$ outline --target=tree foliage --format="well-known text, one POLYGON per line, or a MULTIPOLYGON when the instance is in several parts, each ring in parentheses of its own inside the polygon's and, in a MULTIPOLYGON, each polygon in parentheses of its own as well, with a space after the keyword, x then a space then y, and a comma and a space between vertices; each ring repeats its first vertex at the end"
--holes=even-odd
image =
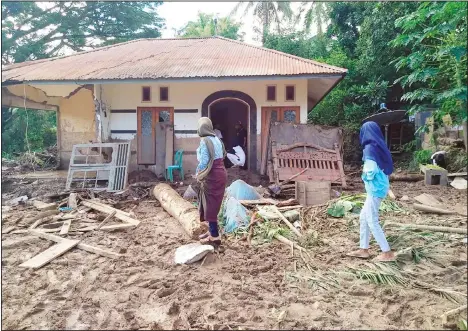
POLYGON ((66 52, 76 52, 101 46, 140 38, 159 37, 164 22, 157 14, 156 9, 162 2, 122 2, 118 1, 102 2, 52 2, 44 3, 16 1, 14 2, 2 2, 2 64, 38 59, 62 55, 66 52))
POLYGON ((432 2, 430 3, 422 3, 417 10, 396 20, 395 25, 403 31, 390 43, 394 48, 401 47, 407 47, 412 51, 397 58, 395 62, 398 70, 407 71, 394 82, 402 85, 406 89, 402 99, 412 104, 411 110, 414 112, 429 109, 435 109, 435 119, 441 123, 443 115, 450 114, 456 122, 460 122, 467 117, 467 18, 467 2, 432 2))
POLYGON ((231 13, 233 15, 238 13, 242 7, 244 10, 244 15, 247 15, 253 8, 253 15, 260 20, 262 28, 259 32, 260 32, 262 44, 264 44, 265 39, 269 32, 272 25, 275 25, 277 33, 281 33, 281 23, 283 19, 290 20, 293 16, 293 12, 290 5, 290 2, 286 1, 277 2, 271 1, 251 1, 247 2, 239 2, 234 8, 231 13))
POLYGON ((218 18, 211 14, 199 13, 196 21, 191 21, 177 33, 179 37, 208 37, 216 35, 235 40, 240 40, 242 41, 244 33, 240 33, 241 23, 236 22, 228 17, 218 18))
POLYGON ((55 145, 57 136, 56 127, 56 113, 52 111, 2 108, 2 131, 1 135, 2 145, 2 156, 11 156, 15 153, 19 153, 30 150, 31 152, 40 151, 49 146, 55 145))

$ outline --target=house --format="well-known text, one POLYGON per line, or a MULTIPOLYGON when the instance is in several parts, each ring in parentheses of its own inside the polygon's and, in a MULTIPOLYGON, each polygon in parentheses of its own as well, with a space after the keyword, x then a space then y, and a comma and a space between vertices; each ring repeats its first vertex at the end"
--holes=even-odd
POLYGON ((2 74, 2 106, 57 111, 58 124, 57 128, 61 167, 66 169, 69 164, 72 146, 79 143, 97 142, 132 141, 130 167, 134 169, 154 166, 157 162, 158 150, 165 149, 165 145, 158 145, 157 131, 158 123, 172 123, 174 132, 174 150, 184 149, 184 166, 188 172, 196 170, 196 149, 199 143, 197 132, 197 120, 202 116, 208 116, 221 127, 227 145, 231 144, 234 133, 234 123, 241 121, 248 133, 247 159, 249 170, 259 170, 261 157, 261 140, 265 139, 266 115, 270 112, 272 119, 306 123, 308 111, 320 102, 344 77, 348 70, 272 50, 220 37, 204 38, 174 39, 140 39, 65 56, 15 64, 4 67, 2 74))

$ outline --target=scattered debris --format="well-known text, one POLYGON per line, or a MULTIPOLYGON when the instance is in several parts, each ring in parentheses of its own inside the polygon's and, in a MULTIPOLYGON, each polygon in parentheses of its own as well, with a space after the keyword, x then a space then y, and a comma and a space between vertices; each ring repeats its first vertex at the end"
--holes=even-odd
POLYGON ((434 207, 426 205, 418 204, 413 204, 413 205, 415 209, 426 213, 445 214, 457 214, 457 212, 456 211, 452 211, 445 209, 434 207))
POLYGON ((440 208, 444 206, 433 196, 429 194, 425 193, 424 193, 413 198, 421 204, 426 205, 431 207, 435 207, 440 208))
POLYGON ((78 245, 79 241, 77 240, 62 239, 59 243, 40 253, 29 260, 21 264, 20 267, 25 267, 32 268, 36 269, 41 267, 48 263, 52 260, 61 255, 65 253, 77 245, 78 245))
POLYGON ((436 232, 443 232, 452 233, 465 234, 465 236, 468 232, 467 228, 453 228, 447 227, 435 226, 416 224, 404 224, 392 222, 386 222, 386 226, 395 226, 402 227, 413 230, 424 230, 436 232))
POLYGON ((28 196, 24 195, 10 200, 6 202, 6 205, 12 207, 16 206, 27 201, 28 200, 28 196))
POLYGON ((449 184, 453 187, 459 190, 467 190, 468 186, 468 183, 466 179, 459 177, 455 177, 455 179, 449 184))
POLYGON ((279 195, 281 191, 282 186, 283 186, 289 183, 299 176, 306 172, 306 171, 310 169, 308 167, 302 170, 285 180, 280 184, 271 184, 268 188, 273 195, 279 195))
POLYGON ((403 201, 408 201, 411 199, 406 195, 404 195, 398 200, 403 201))
POLYGON ((177 248, 175 252, 175 260, 174 258, 176 264, 188 264, 196 262, 202 259, 209 253, 214 252, 214 247, 210 245, 202 245, 199 243, 192 243, 177 248))
POLYGON ((54 210, 57 208, 57 204, 55 203, 45 203, 41 201, 37 200, 35 200, 33 201, 33 205, 37 210, 41 211, 54 210))
POLYGON ((70 193, 68 200, 68 207, 74 209, 76 209, 78 205, 77 200, 77 193, 70 193))
POLYGON ((320 205, 329 201, 331 193, 331 182, 321 181, 320 182, 314 181, 305 182, 303 181, 296 181, 295 186, 295 197, 298 202, 303 206, 309 206, 320 205))

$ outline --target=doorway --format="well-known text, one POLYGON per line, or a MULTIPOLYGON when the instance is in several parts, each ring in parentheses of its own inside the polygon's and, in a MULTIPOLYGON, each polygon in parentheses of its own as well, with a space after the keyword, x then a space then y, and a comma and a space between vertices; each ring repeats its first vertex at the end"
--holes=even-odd
MULTIPOLYGON (((209 108, 209 116, 212 121, 214 127, 220 126, 219 127, 223 137, 223 142, 227 150, 235 146, 237 134, 235 126, 240 121, 247 133, 247 148, 249 145, 249 134, 248 130, 249 126, 249 105, 242 101, 237 99, 226 98, 218 100, 212 103, 209 108)), ((248 163, 248 147, 245 151, 246 155, 246 166, 248 163)))

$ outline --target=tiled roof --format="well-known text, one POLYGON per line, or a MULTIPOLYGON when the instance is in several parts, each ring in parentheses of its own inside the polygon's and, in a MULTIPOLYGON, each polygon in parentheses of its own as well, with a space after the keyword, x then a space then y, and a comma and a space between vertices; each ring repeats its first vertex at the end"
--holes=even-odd
POLYGON ((2 82, 45 81, 80 81, 103 80, 212 78, 235 77, 288 76, 321 75, 343 75, 348 70, 269 49, 255 46, 232 40, 219 37, 207 38, 151 39, 140 39, 61 57, 47 59, 14 64, 4 67, 2 73, 2 82))

